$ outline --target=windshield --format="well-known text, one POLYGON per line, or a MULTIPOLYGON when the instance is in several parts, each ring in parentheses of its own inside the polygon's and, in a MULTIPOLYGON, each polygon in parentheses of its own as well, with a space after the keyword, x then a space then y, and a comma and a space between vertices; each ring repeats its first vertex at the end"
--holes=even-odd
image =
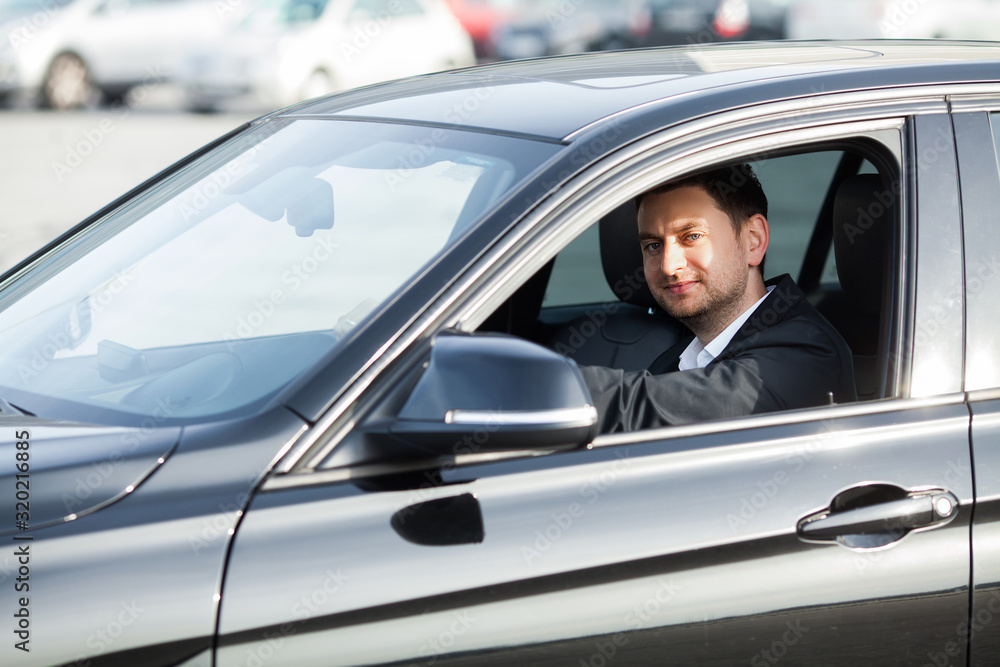
POLYGON ((0 395, 18 407, 45 417, 129 424, 146 415, 173 421, 200 420, 261 405, 330 350, 471 226, 491 204, 558 148, 553 145, 486 134, 379 123, 321 120, 276 121, 235 138, 81 233, 5 288, 0 306, 0 395))

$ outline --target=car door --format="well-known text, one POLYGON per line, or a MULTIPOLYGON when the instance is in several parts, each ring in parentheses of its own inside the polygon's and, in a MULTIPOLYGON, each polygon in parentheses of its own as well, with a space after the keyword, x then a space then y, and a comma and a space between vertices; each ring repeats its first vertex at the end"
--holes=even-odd
MULTIPOLYGON (((224 582, 217 653, 218 664, 427 664, 633 665, 826 664, 962 664, 966 653, 957 631, 968 620, 972 486, 968 412, 962 392, 962 255, 954 142, 943 99, 911 118, 864 115, 771 133, 762 144, 768 114, 729 130, 721 121, 713 140, 690 157, 695 137, 647 149, 625 168, 585 184, 575 205, 537 213, 542 230, 509 256, 493 254, 481 283, 456 298, 450 320, 457 329, 474 330, 493 307, 610 205, 667 178, 733 158, 843 142, 877 148, 892 172, 891 191, 898 194, 892 287, 883 359, 889 390, 880 400, 599 437, 584 449, 517 457, 497 451, 491 438, 504 431, 505 413, 488 414, 436 445, 454 455, 434 467, 379 460, 345 468, 341 452, 380 424, 402 415, 414 374, 427 364, 427 341, 411 347, 340 416, 326 420, 255 498, 238 528, 224 582)), ((494 385, 493 375, 467 378, 469 388, 494 385)))
POLYGON ((970 622, 959 629, 962 643, 970 642, 970 665, 993 665, 1000 650, 997 632, 993 628, 1000 613, 1000 575, 995 556, 998 531, 998 500, 1000 496, 1000 449, 998 419, 1000 412, 1000 369, 997 364, 999 341, 996 332, 996 285, 1000 271, 995 224, 995 207, 1000 201, 1000 175, 997 164, 996 138, 1000 135, 1000 100, 976 101, 958 99, 953 102, 955 110, 954 121, 962 188, 963 224, 965 239, 966 277, 964 286, 967 310, 966 355, 966 385, 972 417, 972 442, 976 491, 976 505, 972 536, 973 552, 973 599, 970 622))

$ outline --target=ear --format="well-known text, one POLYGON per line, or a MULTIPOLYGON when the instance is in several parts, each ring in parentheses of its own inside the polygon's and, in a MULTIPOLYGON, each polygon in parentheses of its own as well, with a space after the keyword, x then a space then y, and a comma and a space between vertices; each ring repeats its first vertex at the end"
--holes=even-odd
POLYGON ((765 217, 759 214, 755 214, 746 221, 742 230, 743 240, 749 266, 759 266, 763 260, 769 244, 769 226, 765 217))

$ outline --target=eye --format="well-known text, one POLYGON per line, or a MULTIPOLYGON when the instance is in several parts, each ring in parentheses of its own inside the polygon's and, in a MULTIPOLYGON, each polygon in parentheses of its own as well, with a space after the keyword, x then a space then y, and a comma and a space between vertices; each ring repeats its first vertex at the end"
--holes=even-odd
POLYGON ((694 233, 687 234, 685 239, 692 242, 697 241, 703 238, 704 234, 696 232, 692 232, 694 233))
POLYGON ((644 252, 655 252, 659 250, 662 246, 662 244, 658 242, 650 242, 645 244, 644 244, 642 248, 644 252))

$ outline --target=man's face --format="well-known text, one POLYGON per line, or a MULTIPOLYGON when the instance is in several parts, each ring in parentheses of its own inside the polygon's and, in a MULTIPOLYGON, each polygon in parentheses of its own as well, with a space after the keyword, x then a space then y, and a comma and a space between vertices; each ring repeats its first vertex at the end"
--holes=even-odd
POLYGON ((737 236, 728 215, 718 208, 711 196, 699 186, 686 186, 668 192, 644 196, 638 215, 639 240, 642 248, 645 276, 653 295, 662 308, 689 327, 700 338, 707 336, 709 341, 759 298, 754 291, 748 292, 748 283, 755 269, 750 266, 754 253, 745 233, 737 236))

